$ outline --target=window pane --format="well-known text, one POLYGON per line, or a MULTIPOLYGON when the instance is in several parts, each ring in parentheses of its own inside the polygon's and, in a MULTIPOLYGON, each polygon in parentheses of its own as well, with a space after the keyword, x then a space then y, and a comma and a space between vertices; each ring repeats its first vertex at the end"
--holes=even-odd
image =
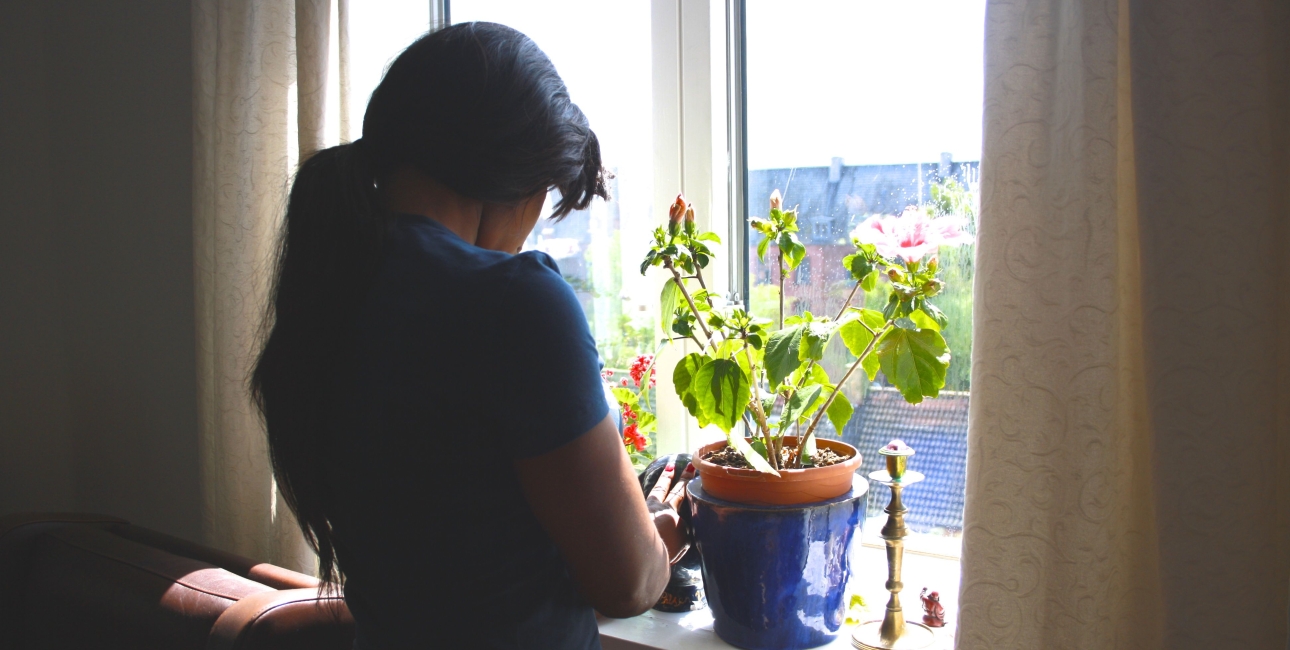
MULTIPOLYGON (((750 0, 746 1, 748 215, 765 218, 773 189, 783 192, 784 207, 799 209, 799 237, 807 248, 807 259, 783 282, 786 310, 835 317, 855 284, 840 261, 853 251, 849 232, 871 215, 900 215, 909 205, 937 216, 948 213, 967 218, 974 232, 983 104, 984 0, 801 0, 792 3, 750 0)), ((939 250, 946 290, 933 300, 951 321, 944 333, 954 356, 942 397, 911 406, 880 377, 871 385, 857 372, 843 390, 858 408, 840 436, 858 447, 865 458, 864 472, 879 468, 877 449, 891 439, 902 438, 917 451, 910 464, 929 478, 905 492, 911 530, 932 535, 909 545, 957 555, 957 536, 961 532, 971 340, 972 246, 939 250)), ((762 235, 749 231, 749 294, 752 311, 763 317, 778 317, 780 279, 773 246, 763 264, 755 252, 762 235)), ((840 343, 827 349, 825 366, 832 377, 840 377, 854 358, 840 343)), ((886 287, 857 295, 852 305, 881 309, 886 287)), ((888 495, 881 489, 871 491, 870 517, 882 518, 888 495)), ((882 521, 866 526, 866 539, 877 534, 882 521)))
POLYGON ((427 32, 430 18, 428 0, 383 0, 379 2, 349 2, 350 70, 351 74, 350 91, 354 109, 352 130, 356 138, 361 131, 363 114, 371 94, 394 58, 413 42, 427 32))
MULTIPOLYGON (((652 352, 656 304, 642 276, 633 269, 644 256, 656 218, 652 217, 653 166, 652 149, 650 6, 647 2, 605 2, 601 0, 452 0, 452 22, 487 21, 508 25, 531 37, 551 59, 564 80, 575 103, 583 110, 599 139, 604 166, 615 175, 610 187, 614 199, 608 202, 596 201, 585 210, 572 213, 560 222, 540 221, 525 248, 545 251, 555 259, 580 298, 607 367, 623 370, 637 353, 652 352)), ((558 198, 548 198, 548 211, 558 198)))

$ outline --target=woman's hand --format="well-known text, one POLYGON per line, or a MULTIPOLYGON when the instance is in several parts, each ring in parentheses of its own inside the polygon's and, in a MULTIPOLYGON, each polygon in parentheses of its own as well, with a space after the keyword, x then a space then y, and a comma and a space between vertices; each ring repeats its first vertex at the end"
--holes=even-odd
POLYGON ((669 461, 646 498, 646 504, 652 516, 655 527, 666 546, 670 563, 675 564, 684 556, 691 546, 690 536, 679 514, 680 509, 686 497, 686 486, 696 473, 693 464, 688 465, 673 486, 673 480, 676 469, 673 461, 669 461))

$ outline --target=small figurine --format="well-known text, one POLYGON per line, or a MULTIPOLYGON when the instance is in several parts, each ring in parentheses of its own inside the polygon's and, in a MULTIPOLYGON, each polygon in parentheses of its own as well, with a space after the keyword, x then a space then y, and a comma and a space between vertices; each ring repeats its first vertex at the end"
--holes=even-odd
POLYGON ((945 623, 944 616, 945 611, 940 602, 939 592, 935 591, 929 592, 925 586, 920 595, 925 613, 923 620, 924 624, 930 627, 944 627, 945 623))

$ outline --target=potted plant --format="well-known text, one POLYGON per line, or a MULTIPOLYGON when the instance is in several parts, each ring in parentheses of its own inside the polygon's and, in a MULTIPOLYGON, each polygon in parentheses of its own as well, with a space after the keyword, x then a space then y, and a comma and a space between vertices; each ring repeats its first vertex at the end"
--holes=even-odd
POLYGON ((828 642, 840 627, 845 609, 841 591, 849 571, 846 557, 864 499, 849 499, 850 514, 839 518, 834 506, 851 492, 861 458, 856 449, 838 440, 817 440, 817 428, 826 417, 840 433, 854 411, 840 388, 860 369, 873 381, 880 370, 911 404, 936 396, 944 385, 951 354, 941 333, 947 319, 932 301, 945 285, 938 278, 937 248, 971 241, 953 217, 934 219, 914 208, 899 216, 871 216, 851 233, 855 251, 841 261, 854 284, 840 310, 832 316, 784 313, 784 277, 801 263, 808 252, 797 236, 797 210, 784 210, 778 189, 770 196, 768 217, 751 219, 752 229, 764 236, 756 249, 763 261, 774 246, 779 275, 780 296, 778 320, 756 318, 739 304, 727 304, 708 287, 703 272, 714 256, 708 244, 721 242, 717 235, 696 229, 693 209, 680 195, 670 208, 668 226, 657 228, 640 270, 662 268, 667 276, 661 295, 662 324, 677 338, 692 341, 697 349, 679 360, 672 374, 674 392, 700 426, 716 425, 727 439, 701 448, 692 456, 699 474, 691 498, 697 544, 704 555, 704 575, 718 636, 741 647, 810 647, 828 642), (856 357, 836 381, 821 364, 826 347, 837 341, 856 357), (851 306, 859 291, 872 292, 882 284, 888 294, 882 310, 851 306), (701 515, 698 501, 729 510, 712 519, 701 515), (802 573, 813 562, 830 571, 802 573), (804 585, 810 574, 829 584, 804 585), (732 531, 734 521, 743 521, 748 530, 732 531), (749 597, 762 599, 755 603, 735 602, 749 597), (751 573, 758 576, 754 584, 743 580, 751 573))

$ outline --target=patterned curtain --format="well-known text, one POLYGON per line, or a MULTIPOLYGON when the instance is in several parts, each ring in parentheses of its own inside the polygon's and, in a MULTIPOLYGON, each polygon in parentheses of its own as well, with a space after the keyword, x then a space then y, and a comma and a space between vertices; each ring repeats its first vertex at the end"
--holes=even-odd
POLYGON ((249 402, 248 375, 260 343, 272 257, 289 183, 300 156, 348 138, 347 77, 346 0, 333 6, 330 0, 194 0, 194 199, 200 435, 200 463, 204 496, 203 529, 206 543, 222 549, 309 573, 315 571, 315 560, 273 484, 263 425, 249 402))
POLYGON ((957 647, 965 649, 1164 648, 1285 648, 1290 549, 1290 7, 1284 0, 990 0, 987 13, 986 92, 966 513, 957 647))

